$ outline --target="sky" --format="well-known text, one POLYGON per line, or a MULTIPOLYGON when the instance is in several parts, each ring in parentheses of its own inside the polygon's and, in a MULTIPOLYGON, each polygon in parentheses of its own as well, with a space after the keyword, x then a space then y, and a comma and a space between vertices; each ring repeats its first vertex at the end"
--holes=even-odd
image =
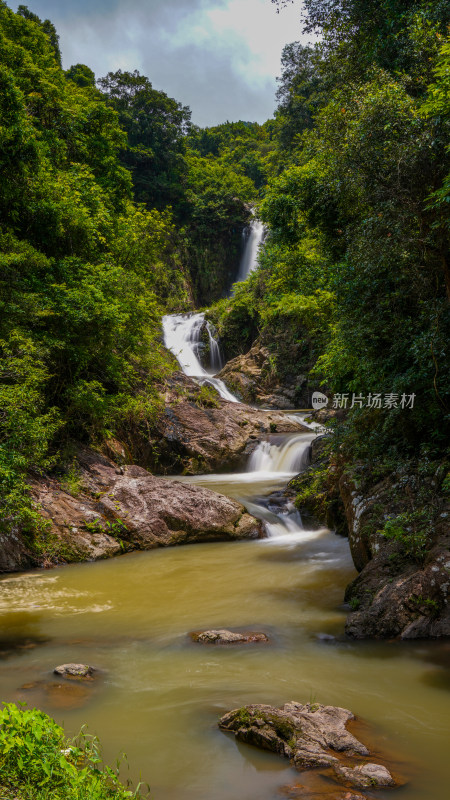
MULTIPOLYGON (((280 74, 280 61, 283 45, 293 41, 307 41, 302 33, 301 0, 296 0, 278 14, 270 0, 21 0, 42 19, 49 18, 55 25, 59 34, 64 68, 76 63, 86 63, 100 78, 109 71, 137 69, 149 78, 155 88, 163 91, 192 110, 192 122, 203 127, 240 119, 262 123, 273 115, 275 108, 276 76, 280 74)), ((10 2, 10 7, 16 11, 19 4, 10 2)))

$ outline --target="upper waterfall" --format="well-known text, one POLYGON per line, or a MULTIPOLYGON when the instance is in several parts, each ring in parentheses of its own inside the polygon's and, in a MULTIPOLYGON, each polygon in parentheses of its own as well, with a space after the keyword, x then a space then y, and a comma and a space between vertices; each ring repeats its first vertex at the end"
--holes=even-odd
POLYGON ((237 398, 230 392, 222 381, 214 377, 215 373, 221 369, 222 363, 220 348, 211 325, 206 321, 203 313, 167 315, 162 319, 165 346, 172 352, 177 359, 184 374, 194 378, 200 383, 209 384, 215 388, 223 399, 233 402, 238 402, 237 398), (203 344, 200 336, 205 325, 208 336, 210 371, 204 368, 201 362, 201 352, 203 344))
POLYGON ((243 237, 244 241, 242 255, 237 276, 236 281, 244 281, 257 266, 257 260, 259 249, 264 239, 266 233, 266 229, 263 223, 255 217, 250 224, 250 226, 243 231, 243 237))

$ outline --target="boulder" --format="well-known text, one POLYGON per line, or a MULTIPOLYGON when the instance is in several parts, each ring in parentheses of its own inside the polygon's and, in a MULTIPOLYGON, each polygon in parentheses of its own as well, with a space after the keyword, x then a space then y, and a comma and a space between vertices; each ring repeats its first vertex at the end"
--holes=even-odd
POLYGON ((279 708, 266 705, 250 705, 231 711, 220 719, 219 726, 223 731, 231 732, 241 741, 276 753, 289 759, 298 771, 315 770, 306 788, 300 784, 284 787, 280 790, 285 796, 335 800, 367 800, 363 796, 352 791, 340 791, 332 784, 335 780, 346 787, 367 788, 383 788, 398 785, 388 770, 384 765, 368 763, 369 749, 345 727, 356 718, 348 709, 314 703, 302 704, 292 701, 279 708))
POLYGON ((234 393, 245 403, 257 403, 263 406, 273 408, 292 409, 298 407, 306 407, 308 403, 307 378, 303 375, 297 376, 288 383, 281 384, 272 370, 270 352, 258 339, 246 354, 240 355, 228 361, 218 376, 227 386, 234 393))
POLYGON ((217 644, 221 645, 232 644, 241 644, 259 642, 269 642, 268 637, 263 633, 258 632, 238 633, 223 629, 216 629, 199 632, 195 632, 190 634, 193 641, 205 644, 217 644))
POLYGON ((72 680, 85 680, 83 679, 92 680, 94 674, 97 670, 93 667, 85 664, 71 663, 67 663, 54 668, 53 672, 57 675, 72 680))
POLYGON ((76 497, 63 490, 57 480, 36 481, 33 485, 33 494, 43 516, 51 522, 51 534, 59 544, 54 547, 56 561, 96 560, 113 556, 125 551, 198 542, 257 538, 262 535, 262 524, 249 514, 239 502, 207 489, 173 480, 155 477, 141 467, 129 466, 119 468, 109 459, 95 451, 85 448, 78 453, 83 491, 76 497))
POLYGON ((373 763, 364 763, 366 764, 350 767, 339 764, 334 766, 334 772, 337 779, 342 779, 346 782, 357 788, 375 788, 394 787, 396 783, 387 768, 379 764, 373 763))
POLYGON ((322 767, 328 768, 339 762, 336 753, 365 756, 369 754, 369 750, 346 729, 346 723, 355 718, 349 710, 337 707, 309 703, 304 705, 293 701, 280 708, 264 705, 251 705, 229 712, 220 719, 219 725, 222 730, 233 732, 238 740, 275 752, 292 760, 295 767, 300 770, 322 767))

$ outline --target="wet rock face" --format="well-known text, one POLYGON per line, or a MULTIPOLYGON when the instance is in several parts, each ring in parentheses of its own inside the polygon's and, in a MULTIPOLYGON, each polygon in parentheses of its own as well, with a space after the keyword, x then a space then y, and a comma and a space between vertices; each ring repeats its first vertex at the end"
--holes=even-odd
POLYGON ((425 553, 421 558, 406 557, 401 542, 389 540, 378 532, 383 526, 388 513, 392 516, 411 508, 409 495, 396 489, 395 478, 385 480, 368 490, 362 490, 346 477, 341 475, 339 485, 348 525, 350 548, 355 565, 361 574, 347 587, 346 598, 353 609, 347 620, 346 633, 353 638, 438 638, 450 635, 450 607, 448 602, 450 587, 450 517, 443 502, 425 553))
POLYGON ((296 376, 289 384, 281 385, 273 376, 270 366, 270 352, 258 340, 246 354, 235 357, 228 362, 218 375, 228 387, 233 392, 245 403, 257 403, 265 407, 288 409, 308 406, 307 378, 303 375, 296 376))
POLYGON ((236 501, 210 490, 179 482, 153 476, 140 466, 118 467, 107 458, 92 450, 86 449, 79 452, 79 463, 82 469, 83 494, 75 497, 62 490, 58 481, 48 481, 34 484, 34 497, 41 507, 43 516, 51 521, 53 533, 62 544, 62 552, 67 554, 65 560, 94 560, 112 556, 124 551, 198 542, 258 538, 262 533, 261 523, 245 511, 244 507, 236 501))
POLYGON ((258 642, 269 642, 268 637, 263 633, 258 632, 240 633, 233 632, 225 629, 218 629, 199 632, 194 632, 190 635, 193 641, 205 644, 215 644, 219 645, 236 644, 242 644, 258 642))
POLYGON ((197 403, 199 388, 190 378, 177 373, 166 395, 166 409, 158 424, 158 430, 162 440, 158 444, 163 463, 173 471, 194 474, 240 469, 245 465, 252 448, 257 440, 269 433, 283 433, 309 431, 307 427, 288 419, 282 412, 260 410, 243 404, 224 401, 217 396, 216 406, 203 407, 197 403), (185 394, 180 396, 182 390, 185 394))
MULTIPOLYGON (((279 708, 266 705, 251 705, 231 711, 220 719, 219 726, 222 730, 232 732, 241 741, 276 753, 289 759, 298 770, 321 769, 325 775, 346 786, 365 787, 384 787, 397 785, 389 772, 383 765, 366 762, 370 750, 346 729, 346 724, 356 718, 348 709, 318 704, 290 702, 279 708)), ((334 797, 344 798, 346 794, 333 794, 334 797)), ((350 791, 349 798, 356 796, 350 791)))

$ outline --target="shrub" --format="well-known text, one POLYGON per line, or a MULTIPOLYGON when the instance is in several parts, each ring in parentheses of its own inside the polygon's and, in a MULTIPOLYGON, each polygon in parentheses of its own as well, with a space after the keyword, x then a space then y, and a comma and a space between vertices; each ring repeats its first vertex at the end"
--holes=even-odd
POLYGON ((102 764, 97 738, 83 733, 73 742, 67 740, 62 729, 47 715, 36 709, 19 708, 13 704, 6 704, 0 712, 0 771, 2 784, 1 791, 12 791, 11 798, 17 794, 24 800, 92 800, 124 800, 128 798, 142 798, 139 787, 135 790, 125 787, 118 779, 119 762, 116 771, 102 764))

